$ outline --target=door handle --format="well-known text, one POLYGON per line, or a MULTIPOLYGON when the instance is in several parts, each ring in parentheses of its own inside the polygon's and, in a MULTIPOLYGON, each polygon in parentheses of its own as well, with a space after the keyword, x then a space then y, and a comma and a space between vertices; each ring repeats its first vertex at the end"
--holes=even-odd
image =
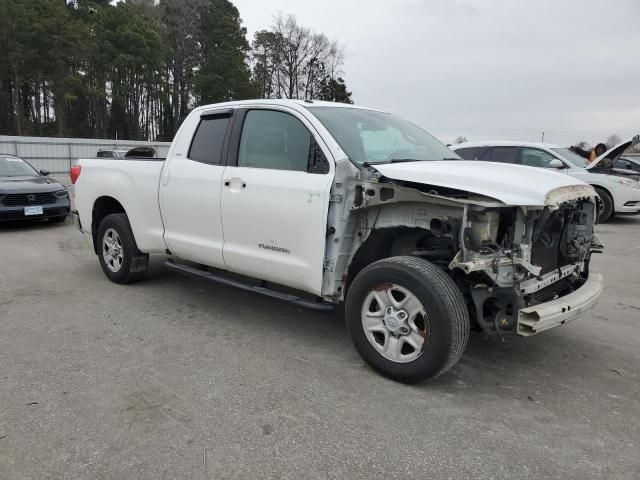
POLYGON ((231 179, 225 179, 223 185, 228 188, 232 188, 231 187, 232 180, 233 180, 234 188, 238 188, 238 184, 239 182, 242 189, 246 188, 247 184, 243 181, 242 180, 237 178, 236 178, 231 179))

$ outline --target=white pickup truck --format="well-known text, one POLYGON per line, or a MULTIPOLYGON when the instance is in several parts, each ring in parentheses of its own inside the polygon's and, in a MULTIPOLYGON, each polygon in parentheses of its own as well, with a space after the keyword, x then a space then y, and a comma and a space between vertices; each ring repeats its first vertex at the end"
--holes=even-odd
POLYGON ((75 188, 76 224, 91 237, 103 271, 115 283, 129 283, 144 277, 150 253, 170 254, 167 266, 182 273, 234 286, 310 308, 329 309, 344 302, 348 331, 358 352, 373 369, 396 380, 411 383, 431 379, 453 366, 463 354, 471 327, 488 334, 528 336, 572 320, 592 308, 604 288, 602 276, 589 270, 590 255, 604 248, 593 231, 598 196, 592 187, 565 175, 530 167, 463 160, 416 125, 390 114, 364 108, 314 101, 262 100, 209 105, 194 109, 180 128, 165 159, 82 159, 70 171, 75 188))

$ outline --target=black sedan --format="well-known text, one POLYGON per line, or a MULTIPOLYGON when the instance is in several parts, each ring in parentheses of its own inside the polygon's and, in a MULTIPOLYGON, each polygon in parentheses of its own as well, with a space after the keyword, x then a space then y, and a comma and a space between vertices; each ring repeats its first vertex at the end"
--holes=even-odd
POLYGON ((17 156, 0 153, 0 221, 5 221, 46 218, 55 222, 62 222, 70 213, 70 203, 68 191, 64 186, 51 178, 47 178, 48 172, 43 170, 38 172, 28 163, 17 156))

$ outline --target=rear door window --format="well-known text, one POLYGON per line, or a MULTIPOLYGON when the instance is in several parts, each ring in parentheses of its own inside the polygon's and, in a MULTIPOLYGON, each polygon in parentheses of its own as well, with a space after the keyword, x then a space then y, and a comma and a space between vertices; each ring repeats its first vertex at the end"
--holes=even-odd
POLYGON ((487 147, 470 147, 468 148, 459 149, 455 151, 459 156, 466 160, 487 160, 488 154, 491 148, 487 147))
POLYGON ((222 154, 225 136, 229 122, 230 117, 227 115, 223 116, 217 115, 203 115, 194 135, 188 155, 188 158, 197 161, 210 164, 219 165, 222 163, 222 154))
POLYGON ((493 147, 491 152, 490 161, 494 162, 503 163, 509 163, 514 164, 519 163, 519 147, 493 147))

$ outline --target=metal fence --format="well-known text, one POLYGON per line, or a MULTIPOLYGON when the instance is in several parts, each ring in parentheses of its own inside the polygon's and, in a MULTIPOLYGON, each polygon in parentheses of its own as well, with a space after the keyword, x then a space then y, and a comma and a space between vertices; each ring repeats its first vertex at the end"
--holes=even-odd
MULTIPOLYGON (((119 141, 104 139, 86 139, 42 137, 8 136, 0 136, 0 153, 6 153, 19 156, 33 165, 37 170, 44 169, 54 174, 66 174, 71 166, 80 158, 95 158, 99 149, 115 149, 124 150, 141 146, 149 146, 155 148, 157 157, 166 157, 171 142, 119 141)), ((626 157, 640 159, 640 153, 625 154, 626 157)))
POLYGON ((67 173, 72 165, 80 158, 95 158, 99 149, 114 149, 125 150, 136 147, 147 146, 155 148, 157 157, 166 157, 171 142, 123 141, 117 141, 106 139, 86 139, 14 136, 0 136, 0 153, 17 155, 30 163, 38 170, 43 169, 48 170, 54 174, 60 174, 67 173))

